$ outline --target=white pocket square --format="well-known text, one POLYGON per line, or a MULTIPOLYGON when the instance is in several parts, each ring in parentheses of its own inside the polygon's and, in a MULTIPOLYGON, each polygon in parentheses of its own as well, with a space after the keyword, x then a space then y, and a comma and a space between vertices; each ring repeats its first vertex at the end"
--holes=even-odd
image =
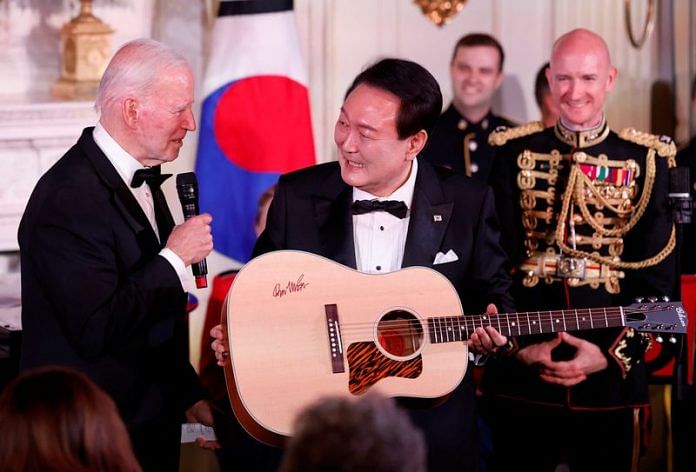
POLYGON ((447 253, 439 252, 436 255, 433 263, 434 265, 452 262, 457 261, 458 257, 454 251, 451 248, 447 253))

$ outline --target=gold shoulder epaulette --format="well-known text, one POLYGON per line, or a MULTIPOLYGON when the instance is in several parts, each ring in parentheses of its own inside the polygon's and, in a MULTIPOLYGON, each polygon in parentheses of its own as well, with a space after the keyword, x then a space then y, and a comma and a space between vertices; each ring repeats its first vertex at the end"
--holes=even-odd
POLYGON ((501 146, 507 143, 507 141, 536 133, 544 130, 544 124, 540 121, 533 121, 517 127, 510 128, 504 127, 500 127, 489 135, 489 144, 493 146, 501 146))
POLYGON ((623 139, 655 150, 659 156, 668 158, 673 160, 677 152, 676 146, 673 140, 669 137, 665 135, 660 136, 653 134, 638 131, 633 128, 625 128, 619 132, 619 137, 623 139))

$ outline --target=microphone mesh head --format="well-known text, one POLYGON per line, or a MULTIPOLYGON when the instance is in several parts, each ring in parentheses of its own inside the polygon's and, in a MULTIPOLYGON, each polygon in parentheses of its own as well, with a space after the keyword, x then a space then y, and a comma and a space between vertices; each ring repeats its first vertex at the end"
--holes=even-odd
POLYGON ((195 173, 191 172, 184 173, 178 174, 176 178, 176 182, 177 186, 184 185, 193 185, 197 186, 197 179, 195 173))

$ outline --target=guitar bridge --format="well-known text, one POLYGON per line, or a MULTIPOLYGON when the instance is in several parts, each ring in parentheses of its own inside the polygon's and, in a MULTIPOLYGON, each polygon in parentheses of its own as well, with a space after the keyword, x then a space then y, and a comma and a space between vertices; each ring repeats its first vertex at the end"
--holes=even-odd
POLYGON ((332 370, 333 373, 344 373, 345 369, 343 352, 343 348, 340 329, 340 324, 338 319, 337 304, 330 304, 325 306, 325 311, 327 327, 327 331, 329 342, 329 353, 331 358, 332 370))

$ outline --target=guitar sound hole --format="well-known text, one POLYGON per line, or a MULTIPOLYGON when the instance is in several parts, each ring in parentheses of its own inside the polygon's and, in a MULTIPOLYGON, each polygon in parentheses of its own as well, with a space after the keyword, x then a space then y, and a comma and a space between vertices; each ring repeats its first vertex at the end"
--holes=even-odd
POLYGON ((377 328, 377 336, 378 342, 384 351, 392 355, 402 357, 410 356, 419 350, 423 342, 423 327, 419 320, 412 314, 406 311, 400 310, 396 310, 386 314, 379 322, 377 328))

